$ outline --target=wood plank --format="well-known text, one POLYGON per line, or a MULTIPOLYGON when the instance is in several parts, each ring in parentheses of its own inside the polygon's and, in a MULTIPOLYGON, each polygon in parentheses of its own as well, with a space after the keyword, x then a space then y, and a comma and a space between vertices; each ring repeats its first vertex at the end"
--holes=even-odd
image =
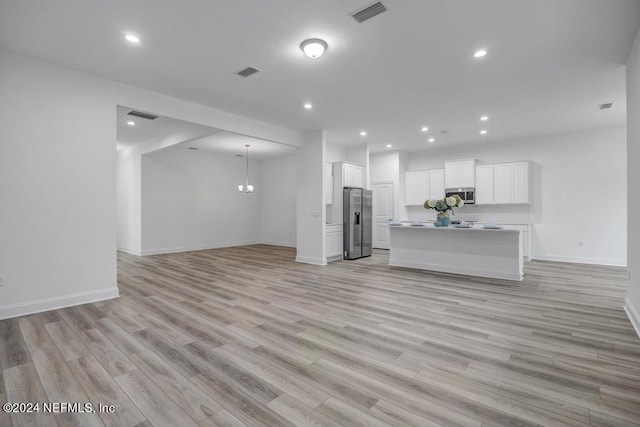
POLYGON ((132 362, 174 401, 178 405, 190 416, 197 421, 201 421, 223 410, 221 405, 203 392, 187 379, 151 351, 146 351, 129 356, 132 362))
POLYGON ((134 426, 146 420, 145 417, 122 390, 114 381, 109 374, 92 355, 86 355, 79 358, 71 360, 69 364, 73 371, 75 377, 90 399, 103 422, 108 426, 114 425, 123 426, 134 426), (99 411, 99 404, 111 405, 115 406, 115 412, 103 411, 99 411))
MULTIPOLYGON (((47 402, 48 400, 34 366, 31 362, 7 369, 3 372, 7 391, 6 401, 14 403, 40 403, 47 402)), ((31 412, 11 413, 9 421, 9 415, 3 411, 1 412, 7 416, 4 420, 0 414, 0 425, 10 425, 11 421, 16 426, 38 426, 49 427, 58 426, 53 413, 44 413, 42 407, 40 407, 40 412, 31 412)))
POLYGON ((197 426, 197 423, 190 417, 141 371, 135 370, 116 377, 115 380, 143 414, 151 424, 161 426, 167 425, 184 427, 197 426))
MULTIPOLYGON (((76 403, 82 405, 90 401, 90 400, 73 375, 70 368, 60 354, 57 349, 50 348, 46 348, 32 353, 33 362, 47 397, 47 402, 65 402, 73 404, 76 403)), ((56 414, 56 418, 59 423, 63 425, 76 426, 102 426, 104 425, 97 413, 83 413, 79 414, 70 412, 63 412, 56 414)))

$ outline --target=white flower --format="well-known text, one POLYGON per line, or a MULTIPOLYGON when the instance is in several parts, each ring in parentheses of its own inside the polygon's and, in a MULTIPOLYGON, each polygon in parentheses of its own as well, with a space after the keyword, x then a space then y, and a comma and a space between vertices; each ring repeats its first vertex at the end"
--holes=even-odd
POLYGON ((446 200, 447 205, 451 207, 456 206, 457 201, 456 200, 454 197, 447 197, 446 200))
POLYGON ((457 207, 459 207, 459 208, 463 206, 464 205, 464 201, 462 200, 461 199, 458 203, 457 207))
POLYGON ((429 199, 427 202, 427 203, 430 208, 434 208, 436 206, 437 200, 433 199, 429 199))

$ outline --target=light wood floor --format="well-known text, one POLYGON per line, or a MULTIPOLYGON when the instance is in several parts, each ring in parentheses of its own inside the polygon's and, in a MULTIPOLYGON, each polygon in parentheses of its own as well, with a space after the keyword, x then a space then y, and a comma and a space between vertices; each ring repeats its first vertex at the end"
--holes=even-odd
POLYGON ((525 280, 519 283, 436 274, 387 267, 387 252, 376 250, 371 258, 338 262, 325 267, 295 264, 293 249, 259 245, 246 247, 144 257, 119 254, 120 299, 0 321, 0 400, 12 402, 89 402, 115 405, 116 413, 88 414, 0 414, 0 426, 55 425, 255 426, 270 425, 384 425, 403 426, 585 425, 612 426, 640 425, 640 343, 623 311, 624 269, 540 262, 525 265, 525 280))

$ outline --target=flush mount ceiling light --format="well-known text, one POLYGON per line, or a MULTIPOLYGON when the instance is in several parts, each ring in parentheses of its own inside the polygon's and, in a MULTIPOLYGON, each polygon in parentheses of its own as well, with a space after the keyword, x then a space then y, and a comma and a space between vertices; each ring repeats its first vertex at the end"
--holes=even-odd
POLYGON ((125 35, 125 40, 126 40, 131 43, 136 44, 140 43, 140 38, 137 36, 129 33, 125 35))
POLYGON ((430 138, 429 137, 428 142, 432 143, 435 142, 435 138, 430 138))
POLYGON ((473 55, 475 59, 476 58, 477 59, 485 57, 487 55, 487 51, 483 49, 482 49, 475 51, 473 55))
POLYGON ((392 148, 392 144, 386 144, 386 148, 392 148))
POLYGON ((246 174, 245 185, 238 185, 238 189, 240 192, 247 193, 252 193, 254 189, 254 186, 249 184, 249 148, 249 144, 245 145, 246 149, 246 174))
POLYGON ((128 120, 127 125, 131 126, 135 126, 135 122, 131 121, 129 121, 128 120))
POLYGON ((323 55, 328 46, 324 40, 318 39, 308 39, 303 41, 300 46, 305 55, 310 58, 314 59, 319 57, 323 55))
POLYGON ((482 130, 481 129, 480 134, 487 134, 487 130, 482 130))
POLYGON ((313 108, 311 107, 313 107, 311 103, 308 102, 304 104, 304 108, 308 110, 311 109, 313 108))
POLYGON ((367 132, 365 131, 361 131, 360 134, 360 136, 366 136, 367 134, 367 132))
POLYGON ((484 115, 480 117, 480 120, 482 121, 486 121, 490 118, 488 116, 484 115))
POLYGON ((421 129, 421 132, 426 132, 428 131, 428 127, 427 126, 423 126, 421 129))

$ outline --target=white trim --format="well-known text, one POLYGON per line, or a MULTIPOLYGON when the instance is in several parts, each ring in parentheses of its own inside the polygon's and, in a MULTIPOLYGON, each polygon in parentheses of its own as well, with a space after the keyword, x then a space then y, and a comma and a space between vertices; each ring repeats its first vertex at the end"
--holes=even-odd
POLYGON ((559 255, 545 255, 535 254, 530 257, 532 261, 533 260, 538 260, 560 262, 564 262, 584 264, 603 265, 612 266, 627 267, 627 262, 623 259, 597 258, 582 257, 559 255))
POLYGON ((183 252, 198 251, 203 250, 223 248, 231 247, 252 245, 261 243, 258 241, 241 241, 237 242, 227 242, 219 244, 198 246, 180 247, 169 248, 151 249, 142 250, 141 256, 144 256, 162 254, 178 253, 183 252))
POLYGON ((261 240, 260 243, 261 244, 277 246, 286 247, 296 248, 296 242, 283 242, 277 241, 261 240))
POLYGON ((625 300, 624 309, 627 315, 639 338, 640 338, 640 316, 628 297, 626 297, 625 300))
POLYGON ((119 297, 119 291, 117 287, 104 289, 98 291, 84 292, 62 296, 31 301, 22 303, 0 306, 0 319, 12 318, 35 313, 72 306, 95 302, 119 297))
POLYGON ((320 258, 316 258, 300 256, 296 256, 295 261, 296 262, 322 266, 327 264, 325 260, 320 258))
POLYGON ((134 255, 141 256, 142 254, 140 250, 123 248, 120 247, 116 250, 123 252, 134 255))

